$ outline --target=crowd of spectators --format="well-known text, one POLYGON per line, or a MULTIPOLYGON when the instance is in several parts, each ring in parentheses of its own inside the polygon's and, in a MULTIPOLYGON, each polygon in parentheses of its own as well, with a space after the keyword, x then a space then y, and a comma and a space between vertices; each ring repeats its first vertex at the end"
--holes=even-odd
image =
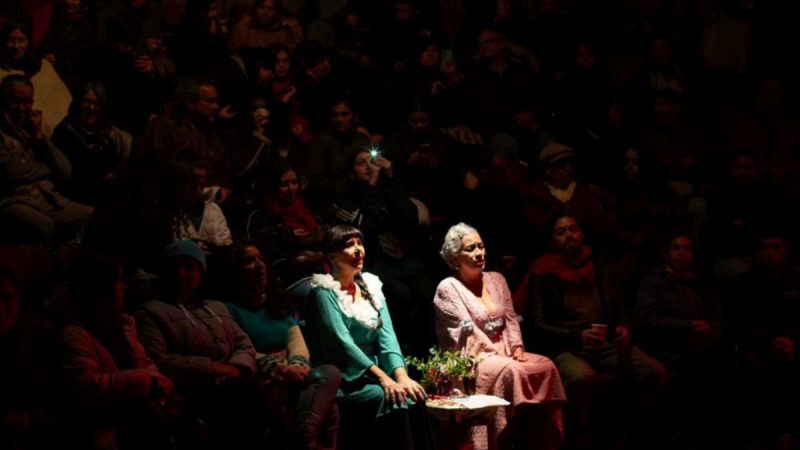
POLYGON ((391 317, 392 353, 423 356, 438 341, 457 347, 437 324, 435 306, 481 277, 442 262, 438 252, 450 226, 463 222, 481 240, 485 255, 491 289, 514 297, 495 299, 517 329, 506 352, 556 366, 566 448, 788 448, 799 445, 800 276, 792 250, 800 228, 800 64, 790 55, 792 42, 800 42, 800 4, 789 0, 2 0, 0 8, 0 352, 0 448, 165 448, 335 448, 337 442, 358 442, 346 404, 333 398, 354 377, 330 355, 313 355, 302 336, 319 336, 320 329, 304 329, 312 275, 337 271, 324 242, 331 226, 357 227, 366 270, 380 278, 376 312, 391 317), (44 249, 49 264, 27 264, 15 255, 32 246, 44 249), (436 285, 451 274, 460 282, 449 293, 436 285))

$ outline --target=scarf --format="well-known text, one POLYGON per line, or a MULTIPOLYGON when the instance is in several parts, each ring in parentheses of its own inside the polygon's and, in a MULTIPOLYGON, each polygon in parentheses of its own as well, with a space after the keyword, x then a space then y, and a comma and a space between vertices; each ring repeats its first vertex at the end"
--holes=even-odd
POLYGON ((554 275, 564 283, 573 284, 584 282, 595 283, 596 275, 594 264, 590 259, 592 252, 588 246, 584 246, 579 254, 571 258, 556 253, 546 254, 535 261, 524 278, 523 283, 514 291, 513 300, 516 312, 523 313, 528 296, 531 276, 554 275))
POLYGON ((320 226, 312 214, 305 205, 300 197, 295 197, 289 205, 282 205, 277 199, 269 198, 265 206, 269 213, 280 218, 283 224, 292 230, 313 231, 320 226))

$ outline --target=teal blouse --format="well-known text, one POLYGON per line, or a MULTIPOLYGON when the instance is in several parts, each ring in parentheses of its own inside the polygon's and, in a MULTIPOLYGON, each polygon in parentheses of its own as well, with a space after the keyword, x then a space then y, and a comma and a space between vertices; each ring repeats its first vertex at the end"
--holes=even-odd
POLYGON ((231 303, 225 303, 228 309, 234 319, 250 338, 257 352, 267 352, 280 349, 285 349, 288 342, 288 333, 290 328, 298 325, 296 321, 288 314, 283 318, 276 318, 269 314, 264 308, 260 308, 254 311, 244 307, 231 303))
POLYGON ((342 386, 337 396, 340 402, 362 405, 370 404, 378 409, 372 413, 380 415, 392 409, 385 403, 383 389, 365 375, 370 366, 376 365, 391 377, 397 368, 405 368, 404 358, 395 334, 387 306, 381 290, 381 284, 376 276, 364 272, 363 277, 372 296, 380 306, 377 316, 373 313, 370 319, 368 310, 352 311, 352 297, 340 289, 340 285, 329 275, 315 275, 312 281, 312 287, 306 307, 306 327, 304 331, 310 351, 314 356, 315 364, 332 364, 340 369, 342 376, 342 386), (374 327, 379 316, 381 323, 380 327, 374 327))

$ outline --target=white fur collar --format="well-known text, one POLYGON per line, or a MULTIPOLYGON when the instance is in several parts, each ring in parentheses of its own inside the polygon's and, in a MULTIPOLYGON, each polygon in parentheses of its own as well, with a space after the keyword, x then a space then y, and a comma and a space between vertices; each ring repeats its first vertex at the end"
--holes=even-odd
POLYGON ((384 295, 382 291, 382 283, 378 277, 369 273, 362 272, 362 277, 372 297, 372 302, 375 307, 375 309, 366 302, 353 303, 352 298, 346 291, 342 290, 340 283, 334 279, 332 275, 328 274, 313 274, 310 284, 312 288, 319 287, 328 289, 336 293, 338 305, 345 316, 353 319, 369 329, 377 329, 379 322, 378 311, 383 307, 384 295))

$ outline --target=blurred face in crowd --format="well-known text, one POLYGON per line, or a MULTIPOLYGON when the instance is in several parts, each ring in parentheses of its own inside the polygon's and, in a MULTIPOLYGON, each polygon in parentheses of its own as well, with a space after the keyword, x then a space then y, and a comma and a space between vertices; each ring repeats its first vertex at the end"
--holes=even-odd
POLYGON ((6 56, 13 61, 17 61, 23 58, 27 53, 29 42, 28 38, 23 31, 19 29, 16 29, 10 32, 5 43, 6 56))
POLYGON ((584 245, 585 240, 581 228, 574 218, 570 217, 561 217, 555 224, 552 231, 552 241, 554 250, 568 257, 578 255, 581 251, 584 245))
POLYGON ((352 28, 356 27, 359 23, 361 18, 357 15, 351 12, 350 12, 345 15, 345 22, 347 26, 352 28))
POLYGON ((264 67, 259 67, 257 83, 261 86, 267 85, 272 81, 274 72, 272 68, 264 67))
POLYGON ((212 85, 205 84, 200 86, 199 99, 187 102, 187 106, 191 118, 193 122, 201 124, 210 124, 215 121, 219 110, 218 96, 216 88, 212 85))
POLYGON ((168 280, 169 286, 177 297, 178 302, 189 302, 201 281, 203 269, 199 262, 193 258, 185 256, 172 258, 169 262, 168 271, 168 280))
POLYGON ((511 19, 512 9, 511 2, 508 0, 497 0, 497 19, 511 19))
POLYGON ((373 174, 373 168, 371 162, 371 154, 366 151, 361 151, 356 156, 354 160, 353 165, 350 170, 350 177, 360 182, 369 183, 373 174))
POLYGON ((68 19, 75 20, 83 16, 82 5, 82 0, 63 0, 63 9, 65 14, 68 19))
POLYGON ((624 118, 624 110, 620 101, 615 99, 616 100, 611 101, 606 111, 606 125, 612 128, 620 126, 623 122, 624 118))
POLYGON ((79 119, 82 125, 90 130, 94 129, 98 126, 102 112, 102 106, 96 93, 93 89, 89 89, 84 94, 80 101, 79 112, 79 119))
POLYGON ((5 276, 0 276, 0 337, 7 335, 18 320, 20 300, 15 286, 11 279, 5 276))
POLYGON ((653 60, 656 65, 661 66, 665 66, 670 63, 672 56, 672 48, 668 41, 662 38, 654 40, 651 46, 651 55, 653 60))
POLYGON ((758 179, 758 168, 755 160, 746 155, 738 155, 731 163, 729 170, 729 175, 732 182, 738 186, 745 186, 752 185, 758 179))
MULTIPOLYGON (((246 246, 240 256, 239 265, 242 288, 247 292, 254 292, 263 293, 266 289, 268 283, 267 272, 267 265, 263 260, 260 250, 254 246, 246 246)), ((260 306, 257 304, 251 306, 260 306)))
POLYGON ((251 112, 255 128, 261 131, 269 124, 271 113, 266 106, 266 102, 263 98, 259 97, 255 97, 251 103, 251 112))
POLYGON ((457 255, 457 264, 459 273, 462 278, 476 275, 484 270, 486 261, 486 251, 479 233, 470 233, 462 238, 460 249, 457 255))
POLYGON ((332 252, 329 257, 333 264, 336 271, 346 274, 362 271, 364 262, 365 251, 361 237, 354 236, 347 240, 343 249, 338 251, 332 252))
POLYGON ((425 131, 428 127, 430 123, 430 118, 427 112, 423 111, 415 111, 408 115, 407 120, 408 124, 412 130, 416 132, 420 132, 425 131))
POLYGON ((278 198, 281 203, 286 204, 290 204, 295 198, 299 189, 299 183, 297 175, 294 170, 290 170, 281 175, 279 180, 278 193, 278 198))
POLYGON ((505 50, 506 44, 505 39, 498 33, 492 30, 484 30, 479 35, 477 40, 478 54, 479 58, 484 60, 496 58, 505 50))
POLYGON ((683 236, 679 236, 672 240, 667 250, 666 255, 667 264, 673 272, 680 274, 684 274, 690 271, 693 258, 693 248, 691 240, 687 237, 683 236))
POLYGON ((331 123, 334 131, 340 134, 346 134, 353 130, 356 119, 356 115, 355 114, 347 103, 338 103, 332 107, 331 114, 331 123))
POLYGON ((259 3, 256 7, 255 16, 257 22, 262 25, 270 25, 276 21, 277 17, 277 9, 275 0, 264 0, 259 3))
POLYGON ((777 237, 765 237, 760 240, 757 252, 757 260, 762 267, 775 270, 780 270, 787 266, 790 251, 789 247, 783 238, 777 237))
POLYGON ((33 108, 34 99, 34 92, 32 86, 20 83, 15 83, 11 89, 8 97, 4 99, 4 111, 11 123, 17 127, 23 127, 31 116, 33 108))
POLYGON ((281 51, 276 55, 275 74, 277 77, 282 79, 288 77, 290 72, 290 67, 291 63, 289 54, 285 51, 281 51))
POLYGON ((420 66, 425 67, 438 67, 440 62, 440 56, 439 47, 436 45, 428 45, 424 51, 420 54, 419 61, 420 66))
POLYGON ((331 73, 333 68, 329 60, 326 58, 321 61, 315 65, 311 67, 304 67, 306 75, 310 81, 316 83, 320 83, 328 77, 331 73))
POLYGON ((640 174, 640 163, 639 152, 632 148, 626 151, 624 157, 624 165, 623 170, 625 177, 628 181, 633 181, 639 178, 640 174))
POLYGON ((400 1, 395 2, 395 17, 398 22, 407 22, 413 19, 417 15, 417 11, 414 5, 400 1))
POLYGON ((594 52, 591 46, 585 43, 581 43, 578 48, 576 58, 576 64, 578 68, 584 71, 592 71, 595 66, 596 60, 594 52))
POLYGON ((564 157, 552 162, 548 163, 545 169, 545 177, 547 182, 556 188, 563 189, 567 188, 574 180, 574 160, 570 157, 564 157))
POLYGON ((192 169, 193 176, 193 180, 195 184, 195 190, 196 196, 195 200, 201 200, 203 195, 204 190, 208 183, 208 171, 203 167, 196 167, 192 169))

